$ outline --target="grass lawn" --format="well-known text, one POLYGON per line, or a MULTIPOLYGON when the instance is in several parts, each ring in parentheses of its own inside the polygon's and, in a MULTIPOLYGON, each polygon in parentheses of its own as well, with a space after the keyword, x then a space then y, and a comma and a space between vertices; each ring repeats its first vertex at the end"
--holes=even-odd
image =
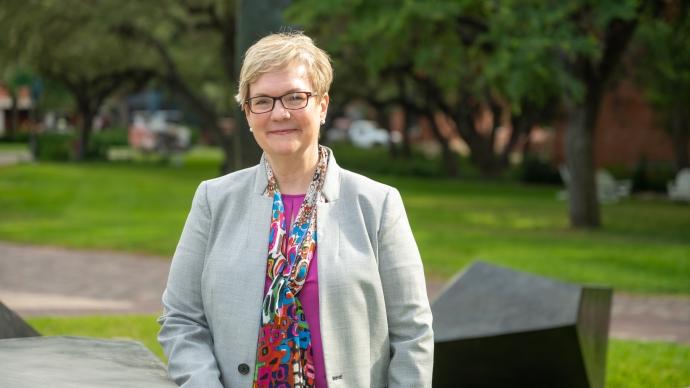
MULTIPOLYGON (((617 204, 602 206, 604 227, 596 231, 573 231, 567 227, 567 204, 554 199, 557 187, 524 186, 513 182, 485 182, 474 179, 452 180, 375 175, 374 178, 400 188, 429 276, 447 279, 474 259, 480 259, 515 268, 572 281, 610 285, 619 290, 635 292, 690 294, 690 207, 659 200, 629 199, 617 204)), ((0 240, 34 244, 49 244, 81 248, 104 248, 149 253, 169 257, 174 250, 195 188, 200 181, 216 176, 219 157, 217 151, 201 150, 189 155, 183 167, 177 168, 154 163, 27 164, 0 168, 0 240)), ((356 160, 345 155, 338 162, 346 167, 360 168, 356 160)))
POLYGON ((11 152, 24 151, 28 151, 28 148, 26 144, 20 143, 0 143, 0 152, 11 152))
MULTIPOLYGON (((681 345, 659 342, 646 342, 610 340, 608 353, 606 387, 611 388, 685 387, 690 385, 690 347, 681 345)), ((155 315, 133 315, 128 316, 68 317, 36 317, 28 319, 29 323, 44 335, 67 335, 90 336, 102 338, 133 339, 141 342, 162 359, 165 360, 161 348, 155 339, 159 327, 155 315)))

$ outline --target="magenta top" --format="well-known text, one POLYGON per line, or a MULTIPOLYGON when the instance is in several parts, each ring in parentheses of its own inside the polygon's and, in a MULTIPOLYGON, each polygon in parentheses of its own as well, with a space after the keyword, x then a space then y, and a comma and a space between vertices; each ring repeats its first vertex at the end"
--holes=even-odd
MULTIPOLYGON (((316 378, 316 388, 327 388, 323 350, 320 329, 319 313, 318 280, 317 251, 315 251, 312 259, 310 265, 306 280, 298 296, 303 308, 304 313, 311 333, 312 349, 313 353, 316 378)), ((286 221, 289 220, 290 227, 295 218, 304 199, 305 195, 299 195, 281 194, 284 207, 286 221)), ((271 281, 267 274, 265 282, 264 295, 270 287, 271 281)))

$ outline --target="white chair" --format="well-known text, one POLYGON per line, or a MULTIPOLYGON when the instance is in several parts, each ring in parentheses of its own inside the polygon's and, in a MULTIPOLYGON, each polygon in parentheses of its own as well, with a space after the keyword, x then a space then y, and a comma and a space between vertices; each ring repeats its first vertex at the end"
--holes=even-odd
MULTIPOLYGON (((600 203, 615 203, 620 199, 630 196, 632 185, 632 181, 628 180, 617 180, 607 171, 603 169, 599 169, 596 173, 595 178, 597 189, 597 198, 600 203)), ((558 192, 556 197, 560 200, 568 200, 568 194, 567 189, 571 182, 570 173, 565 165, 561 165, 559 168, 559 172, 566 189, 558 192)))
POLYGON ((597 195, 600 203, 614 203, 624 196, 629 195, 629 189, 627 189, 627 193, 624 185, 617 182, 611 174, 605 170, 601 169, 597 171, 595 176, 597 188, 597 195))
POLYGON ((690 168, 685 168, 679 171, 674 181, 668 182, 667 187, 669 196, 671 200, 680 201, 690 201, 690 168))

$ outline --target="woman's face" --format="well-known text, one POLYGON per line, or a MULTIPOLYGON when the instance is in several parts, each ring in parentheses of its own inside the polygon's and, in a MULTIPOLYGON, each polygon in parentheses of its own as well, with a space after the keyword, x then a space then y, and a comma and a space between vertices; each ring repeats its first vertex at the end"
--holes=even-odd
MULTIPOLYGON (((329 100, 328 95, 323 96, 310 96, 306 108, 295 110, 285 109, 280 100, 275 101, 273 110, 265 113, 253 114, 245 104, 245 112, 249 125, 252 129, 254 137, 258 144, 269 157, 277 157, 292 156, 299 157, 306 156, 310 152, 316 152, 321 120, 325 118, 329 100)), ((249 87, 249 98, 260 96, 278 97, 293 92, 314 92, 306 73, 305 65, 296 65, 284 69, 263 74, 253 83, 249 87)))

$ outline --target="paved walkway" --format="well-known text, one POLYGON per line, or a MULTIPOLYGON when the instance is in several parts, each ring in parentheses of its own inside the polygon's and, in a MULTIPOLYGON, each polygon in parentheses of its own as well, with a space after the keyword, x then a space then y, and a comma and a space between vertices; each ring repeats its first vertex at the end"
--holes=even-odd
MULTIPOLYGON (((163 258, 104 251, 71 250, 62 248, 26 246, 0 242, 0 300, 22 316, 54 314, 64 315, 85 314, 112 314, 135 313, 155 314, 160 312, 160 297, 164 289, 170 262, 163 258)), ((690 344, 690 297, 656 296, 645 296, 630 294, 614 294, 610 336, 618 338, 670 341, 690 344)), ((428 285, 430 298, 434 298, 442 288, 443 282, 431 279, 428 285)))
POLYGON ((0 166, 11 165, 17 164, 23 162, 27 162, 31 161, 31 155, 28 150, 0 150, 0 166))

